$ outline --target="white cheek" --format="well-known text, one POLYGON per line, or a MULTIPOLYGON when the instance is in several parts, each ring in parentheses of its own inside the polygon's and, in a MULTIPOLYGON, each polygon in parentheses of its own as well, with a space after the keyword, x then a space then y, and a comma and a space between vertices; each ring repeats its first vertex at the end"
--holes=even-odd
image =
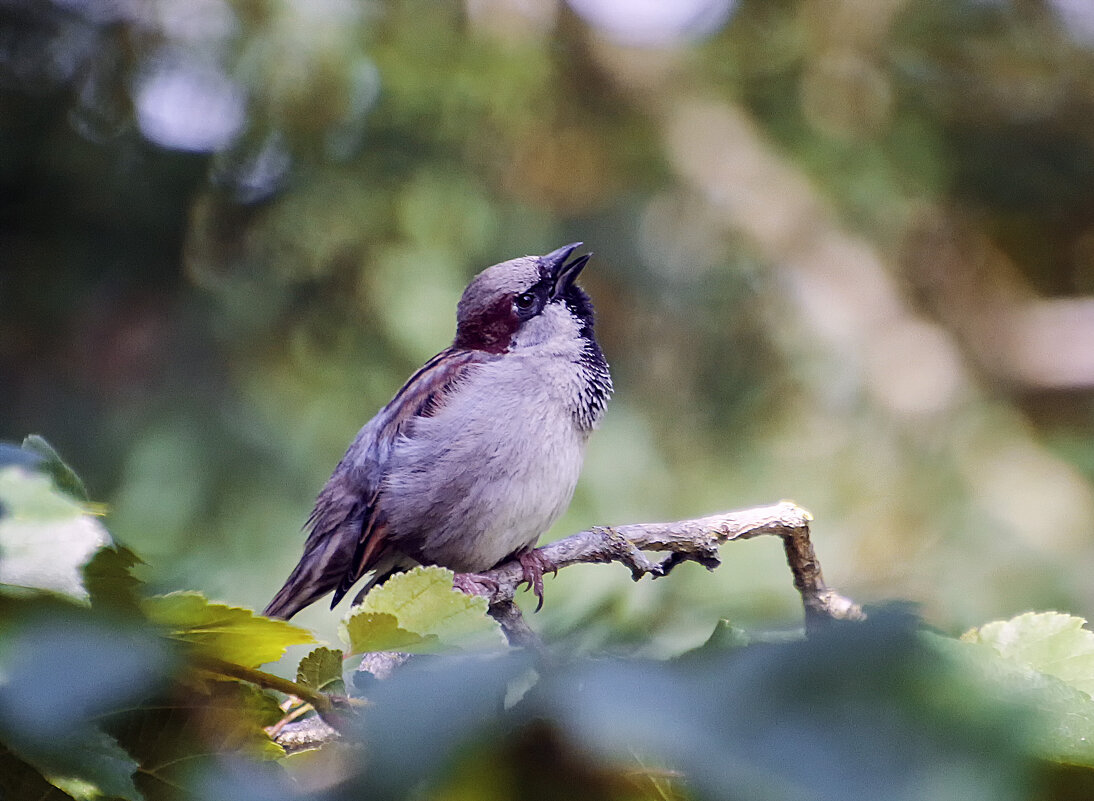
POLYGON ((580 347, 579 333, 580 323, 561 302, 553 302, 547 304, 540 314, 524 323, 513 337, 513 349, 521 349, 548 346, 551 350, 568 351, 580 347))

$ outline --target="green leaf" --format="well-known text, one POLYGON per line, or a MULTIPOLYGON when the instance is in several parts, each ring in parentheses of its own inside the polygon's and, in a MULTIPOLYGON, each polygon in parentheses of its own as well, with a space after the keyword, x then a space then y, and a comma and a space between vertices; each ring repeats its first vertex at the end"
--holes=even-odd
POLYGON ((104 719, 135 707, 148 696, 162 691, 177 665, 173 645, 143 619, 108 615, 53 595, 0 598, 0 739, 11 752, 68 793, 82 797, 108 796, 135 799, 140 797, 131 778, 138 765, 101 726, 104 719))
POLYGON ((734 625, 730 620, 720 619, 706 642, 702 645, 684 654, 685 657, 692 657, 714 651, 727 651, 745 647, 752 643, 753 639, 747 631, 734 625))
POLYGON ((1004 658, 1042 673, 1056 677, 1090 696, 1094 696, 1094 632, 1084 628, 1084 619, 1056 612, 1023 614, 1006 621, 996 621, 966 632, 961 639, 967 642, 979 642, 990 646, 1004 658))
POLYGON ((123 749, 113 737, 99 730, 89 730, 80 734, 78 741, 72 743, 64 771, 55 773, 43 768, 43 774, 51 784, 64 790, 80 801, 93 801, 102 797, 119 798, 128 801, 143 801, 143 796, 134 783, 134 775, 139 767, 138 763, 123 749))
POLYGON ((297 682, 318 691, 339 694, 344 694, 343 667, 342 651, 320 646, 315 649, 302 659, 297 670, 297 682))
POLYGON ((290 645, 315 643, 311 632, 286 622, 263 617, 248 609, 211 602, 198 592, 179 592, 145 599, 140 606, 152 621, 170 629, 172 637, 185 643, 200 654, 251 667, 279 660, 290 645))
POLYGON ((134 552, 123 546, 116 545, 100 548, 83 568, 83 581, 93 607, 123 612, 139 612, 140 589, 144 584, 131 574, 131 569, 142 561, 134 552))
POLYGON ((0 470, 0 584, 48 590, 83 600, 88 597, 83 584, 81 569, 95 551, 111 542, 110 536, 98 520, 87 514, 79 503, 58 491, 48 477, 17 466, 9 466, 0 470))
POLYGON ((35 801, 69 801, 73 796, 63 792, 44 778, 41 773, 25 762, 20 760, 0 743, 0 799, 35 799, 35 801))
MULTIPOLYGON (((974 641, 967 635, 960 641, 932 634, 922 634, 924 640, 955 667, 964 680, 971 683, 977 694, 1016 704, 1032 712, 1022 729, 1030 750, 1048 759, 1090 766, 1094 766, 1094 700, 1084 692, 1054 676, 1003 656, 989 644, 974 641)), ((967 704, 965 697, 954 697, 954 704, 967 704)))
POLYGON ((137 783, 148 798, 178 798, 178 788, 191 784, 196 777, 207 776, 217 769, 225 756, 246 757, 263 761, 278 759, 284 756, 284 751, 271 740, 264 728, 277 722, 282 715, 278 702, 272 695, 249 684, 232 681, 210 680, 202 683, 200 691, 191 686, 184 692, 174 692, 105 723, 140 764, 137 783))
POLYGON ((58 489, 79 501, 84 502, 89 501, 89 497, 83 482, 71 467, 63 461, 55 449, 41 435, 27 435, 22 444, 22 449, 40 458, 37 469, 49 475, 58 489))
POLYGON ((355 608, 343 622, 341 629, 343 639, 353 653, 390 650, 420 653, 436 651, 446 647, 480 648, 504 645, 504 639, 497 623, 487 616, 487 601, 480 596, 471 596, 452 588, 453 573, 447 569, 432 566, 417 568, 394 576, 368 594, 361 605, 355 608))
MULTIPOLYGON (((482 743, 517 742, 534 754, 535 769, 557 778, 551 755, 525 740, 534 726, 546 726, 577 751, 600 764, 633 765, 636 755, 684 774, 689 797, 712 799, 839 799, 843 801, 954 799, 985 801, 1020 801, 1028 798, 1025 724, 1032 717, 1009 699, 984 695, 952 665, 920 642, 913 623, 886 611, 873 612, 867 622, 830 627, 804 640, 706 652, 684 660, 611 659, 569 660, 563 670, 544 669, 535 690, 511 706, 503 701, 530 664, 523 653, 438 659, 420 669, 401 670, 370 687, 369 706, 362 723, 370 769, 355 784, 361 798, 403 797, 444 775, 482 743)), ((482 777, 497 774, 497 757, 475 768, 482 777)))
POLYGON ((401 628, 396 617, 388 613, 357 612, 346 619, 341 628, 342 638, 348 645, 351 653, 362 653, 382 651, 397 651, 411 653, 429 653, 441 650, 441 642, 435 634, 422 635, 401 628))

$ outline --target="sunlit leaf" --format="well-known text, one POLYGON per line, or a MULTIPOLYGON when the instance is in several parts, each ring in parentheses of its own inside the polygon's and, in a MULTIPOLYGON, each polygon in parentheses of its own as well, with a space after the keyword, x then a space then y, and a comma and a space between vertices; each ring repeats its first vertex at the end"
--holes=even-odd
POLYGON ((251 667, 279 660, 290 645, 315 643, 311 632, 286 622, 263 617, 249 609, 211 602, 198 592, 177 592, 145 599, 140 606, 152 621, 169 629, 172 637, 185 643, 203 655, 251 667))
MULTIPOLYGON (((961 674, 982 696, 998 698, 1023 707, 1031 712, 1021 731, 1031 751, 1046 758, 1094 767, 1094 700, 1090 696, 1059 678, 1003 656, 987 643, 965 640, 955 640, 926 633, 923 638, 961 674)), ((954 703, 968 703, 961 699, 955 699, 954 703)))
POLYGON ((368 594, 362 603, 348 615, 341 628, 343 638, 353 653, 384 650, 427 652, 450 646, 469 648, 499 646, 505 643, 498 624, 487 616, 487 601, 480 596, 471 596, 452 588, 453 573, 447 569, 432 566, 417 568, 394 576, 368 594))
POLYGON ((1090 696, 1094 696, 1094 632, 1084 628, 1086 621, 1081 618, 1056 612, 1026 613, 1005 621, 996 621, 966 632, 962 637, 962 641, 983 643, 990 646, 1003 657, 1016 663, 1058 678, 1090 696))
POLYGON ((305 656, 299 664, 297 671, 297 682, 321 692, 344 694, 345 690, 343 678, 343 664, 342 651, 323 647, 318 647, 305 656))
POLYGON ((0 468, 0 584, 49 590, 82 599, 87 598, 80 570, 96 550, 110 543, 109 534, 97 519, 87 514, 78 502, 58 491, 49 477, 17 466, 0 468))
POLYGON ((380 651, 399 651, 411 653, 433 652, 440 649, 441 645, 439 638, 435 634, 421 635, 398 626, 398 620, 393 614, 361 611, 350 615, 341 627, 342 639, 346 642, 351 653, 362 653, 380 651))

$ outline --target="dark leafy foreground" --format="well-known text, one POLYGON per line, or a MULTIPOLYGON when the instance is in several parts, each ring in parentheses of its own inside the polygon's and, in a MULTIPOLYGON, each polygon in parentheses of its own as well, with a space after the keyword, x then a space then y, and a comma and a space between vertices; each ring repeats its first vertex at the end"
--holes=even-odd
POLYGON ((985 626, 959 641, 928 633, 906 609, 875 609, 865 623, 835 625, 808 640, 772 642, 722 626, 704 648, 669 661, 611 658, 544 661, 503 648, 481 606, 450 589, 443 571, 419 571, 388 585, 345 625, 346 649, 402 648, 435 653, 414 659, 386 681, 343 682, 341 652, 320 646, 301 661, 295 684, 256 669, 281 657, 287 645, 313 641, 309 632, 189 593, 150 597, 133 573, 140 561, 127 549, 103 539, 102 527, 27 459, 0 468, 0 799, 312 799, 436 797, 450 798, 973 799, 1068 799, 1094 796, 1094 637, 1077 618, 1048 612, 985 626), (286 757, 265 730, 283 716, 273 688, 294 691, 338 718, 345 736, 314 751, 286 757), (85 548, 95 542, 91 559, 70 580, 34 566, 44 551, 58 572, 74 569, 60 550, 85 548), (347 685, 368 696, 367 706, 332 705, 326 693, 341 694, 347 685), (46 590, 25 580, 47 575, 46 590))

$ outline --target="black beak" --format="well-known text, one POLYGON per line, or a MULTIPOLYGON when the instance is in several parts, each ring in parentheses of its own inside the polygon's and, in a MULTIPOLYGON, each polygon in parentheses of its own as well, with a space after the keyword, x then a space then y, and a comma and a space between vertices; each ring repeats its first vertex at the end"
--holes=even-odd
POLYGON ((592 254, 586 254, 567 263, 566 261, 573 252, 584 243, 576 242, 560 248, 550 253, 540 257, 554 279, 554 283, 551 293, 551 298, 556 298, 562 295, 572 286, 578 275, 590 259, 592 254))

